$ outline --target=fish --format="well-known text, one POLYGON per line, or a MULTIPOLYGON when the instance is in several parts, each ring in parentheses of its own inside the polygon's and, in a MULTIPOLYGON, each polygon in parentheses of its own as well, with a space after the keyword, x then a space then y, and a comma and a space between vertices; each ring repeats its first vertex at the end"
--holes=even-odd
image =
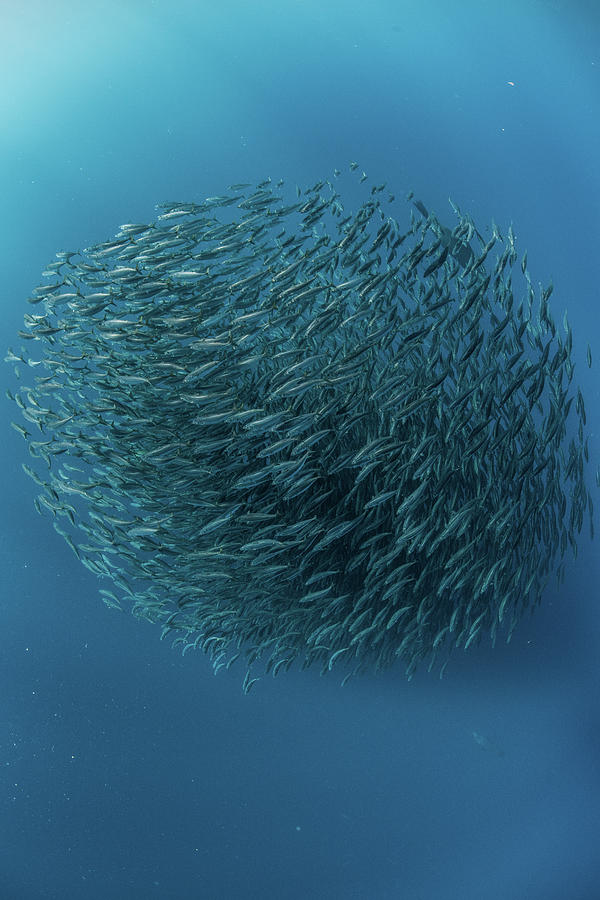
POLYGON ((344 678, 401 664, 409 680, 423 663, 445 674, 452 651, 511 637, 522 614, 541 600, 549 573, 562 577, 567 553, 575 554, 585 519, 593 530, 593 501, 587 486, 589 435, 584 397, 574 378, 574 333, 567 321, 557 329, 552 312, 559 302, 551 284, 535 289, 526 252, 517 260, 515 233, 491 223, 491 238, 452 202, 453 228, 409 192, 398 203, 383 181, 370 187, 357 163, 349 167, 289 193, 283 181, 236 182, 204 199, 161 203, 148 223, 132 223, 81 251, 60 251, 32 292, 21 335, 24 346, 6 355, 21 377, 9 392, 30 457, 22 468, 37 483, 36 510, 49 518, 82 563, 103 581, 102 600, 150 621, 185 654, 197 648, 211 659, 216 673, 246 662, 245 694, 265 672, 317 666, 328 677, 343 658, 344 678))
POLYGON ((443 245, 448 251, 460 264, 465 269, 469 267, 474 259, 474 253, 468 242, 464 242, 458 239, 449 228, 439 223, 435 217, 431 217, 425 205, 420 200, 414 200, 413 204, 426 220, 431 220, 430 226, 443 245))

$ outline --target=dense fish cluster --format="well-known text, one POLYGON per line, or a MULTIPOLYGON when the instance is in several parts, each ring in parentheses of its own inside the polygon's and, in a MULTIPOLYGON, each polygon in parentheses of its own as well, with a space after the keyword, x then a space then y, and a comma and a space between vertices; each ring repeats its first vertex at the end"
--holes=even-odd
POLYGON ((88 568, 106 581, 101 593, 109 605, 130 604, 134 613, 159 624, 183 650, 201 648, 219 670, 241 656, 248 664, 243 689, 252 687, 253 663, 274 674, 298 661, 350 674, 402 661, 409 677, 421 661, 446 663, 451 647, 468 647, 485 635, 510 634, 525 608, 537 602, 551 573, 561 574, 564 555, 594 511, 583 473, 588 454, 583 396, 573 384, 572 335, 567 320, 556 326, 549 307, 552 286, 535 288, 510 227, 504 238, 495 224, 483 233, 454 206, 455 227, 448 227, 411 196, 404 226, 388 213, 394 200, 384 186, 336 171, 332 178, 287 197, 282 183, 236 184, 226 194, 196 203, 163 203, 153 223, 124 225, 113 239, 78 252, 60 252, 34 292, 22 335, 29 349, 8 356, 36 374, 15 393, 27 426, 17 424, 35 461, 25 469, 42 488, 35 504, 50 511, 57 529, 88 568), (340 192, 344 179, 356 210, 347 212, 340 192))

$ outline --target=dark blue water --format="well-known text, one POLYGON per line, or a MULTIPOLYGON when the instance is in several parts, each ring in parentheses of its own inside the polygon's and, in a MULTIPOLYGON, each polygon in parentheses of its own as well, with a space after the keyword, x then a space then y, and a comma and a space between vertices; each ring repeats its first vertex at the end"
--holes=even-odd
MULTIPOLYGON (((2 472, 0 695, 0 900, 165 900, 347 899, 352 900, 597 900, 600 896, 600 634, 598 549, 585 534, 560 590, 552 583, 536 615, 525 619, 509 644, 457 653, 443 680, 421 671, 407 684, 401 670, 340 685, 309 670, 262 681, 244 697, 239 669, 215 676, 201 654, 181 655, 159 639, 160 630, 101 604, 97 583, 33 506, 34 487, 21 470, 26 445, 8 425, 16 411, 2 396, 2 472)), ((410 188, 441 216, 449 195, 479 223, 512 221, 534 281, 555 280, 552 308, 559 322, 566 307, 575 337, 576 374, 586 397, 591 436, 590 487, 600 452, 599 369, 585 366, 586 343, 600 364, 599 242, 600 234, 600 27, 597 4, 547 0, 507 3, 362 0, 222 0, 217 4, 188 0, 99 0, 89 3, 28 0, 3 6, 0 39, 0 170, 2 273, 2 346, 16 346, 28 294, 55 252, 107 239, 122 222, 148 221, 158 200, 195 200, 222 192, 230 182, 279 178, 310 185, 355 158, 375 182, 386 181, 401 194, 410 188)))

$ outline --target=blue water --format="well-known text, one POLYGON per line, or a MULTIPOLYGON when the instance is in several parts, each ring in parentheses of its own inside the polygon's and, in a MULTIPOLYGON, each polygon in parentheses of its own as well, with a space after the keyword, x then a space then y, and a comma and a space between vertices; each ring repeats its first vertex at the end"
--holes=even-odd
MULTIPOLYGON (((181 655, 159 639, 159 629, 102 605, 96 581, 32 505, 35 487, 21 470, 26 446, 8 424, 16 411, 2 395, 2 464, 0 712, 0 900, 189 900, 454 900, 597 900, 600 896, 600 635, 598 547, 584 534, 560 590, 552 583, 534 617, 526 617, 509 644, 456 653, 443 681, 423 670, 408 684, 400 670, 346 684, 308 670, 261 681, 249 696, 242 695, 240 669, 214 675, 201 654, 181 655)), ((587 400, 592 486, 600 449, 600 308, 598 286, 600 211, 600 21, 597 2, 445 0, 223 0, 216 4, 194 0, 28 0, 3 6, 0 39, 0 170, 2 273, 2 346, 16 346, 28 295, 55 252, 107 239, 122 222, 148 221, 158 200, 195 200, 222 192, 230 182, 280 178, 307 186, 356 160, 375 182, 386 181, 401 194, 410 189, 441 216, 449 195, 479 223, 512 223, 534 280, 555 282, 552 306, 557 321, 567 307, 575 338, 576 376, 587 400), (584 362, 588 340, 597 362, 590 371, 584 362)))

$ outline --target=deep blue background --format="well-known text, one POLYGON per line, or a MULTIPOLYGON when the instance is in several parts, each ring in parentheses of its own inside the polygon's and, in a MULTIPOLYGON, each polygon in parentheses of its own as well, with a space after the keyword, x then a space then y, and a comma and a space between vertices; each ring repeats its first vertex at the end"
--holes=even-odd
MULTIPOLYGON (((0 578, 0 900, 245 898, 395 900, 597 900, 600 896, 600 634, 598 548, 585 535, 560 591, 552 584, 535 616, 524 620, 510 644, 457 653, 442 682, 423 671, 407 684, 401 670, 340 685, 309 670, 261 680, 248 697, 241 694, 241 669, 214 676, 207 660, 160 643, 158 629, 102 605, 95 580, 33 507, 34 486, 21 470, 26 446, 8 424, 16 411, 2 396, 0 578), (473 730, 486 737, 487 750, 475 743, 473 730)), ((566 306, 575 335, 576 374, 587 399, 592 487, 599 453, 600 27, 597 3, 416 0, 219 0, 92 0, 3 2, 0 38, 0 171, 3 346, 17 346, 26 298, 55 252, 108 238, 122 222, 150 220, 156 201, 214 196, 232 181, 257 181, 269 175, 308 185, 356 159, 376 182, 386 180, 401 194, 410 188, 442 216, 449 194, 480 223, 513 224, 535 280, 555 279, 552 307, 559 321, 566 306), (590 372, 584 362, 588 340, 598 363, 590 372)))

